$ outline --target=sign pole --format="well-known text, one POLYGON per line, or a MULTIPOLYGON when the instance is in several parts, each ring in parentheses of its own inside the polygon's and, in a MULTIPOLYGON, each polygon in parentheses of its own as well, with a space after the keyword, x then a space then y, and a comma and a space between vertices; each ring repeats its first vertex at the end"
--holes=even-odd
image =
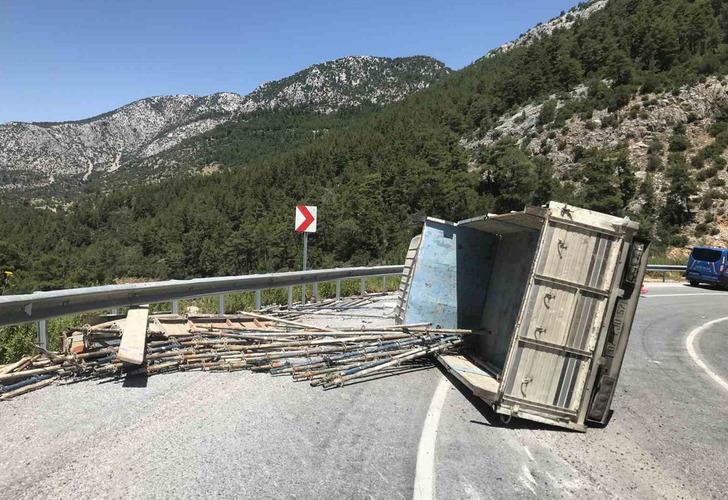
POLYGON ((303 236, 303 271, 306 271, 307 269, 308 239, 308 233, 304 231, 303 236))
MULTIPOLYGON (((296 205, 295 212, 295 231, 299 233, 303 233, 303 271, 307 271, 308 243, 308 232, 316 232, 317 226, 317 206, 296 205)), ((302 284, 302 298, 301 303, 305 306, 306 300, 306 284, 302 284)), ((314 295, 317 295, 317 284, 314 282, 314 295)))
MULTIPOLYGON (((308 243, 308 232, 303 232, 303 271, 307 271, 307 265, 308 243)), ((302 286, 302 305, 306 305, 306 289, 307 287, 305 283, 302 286)))

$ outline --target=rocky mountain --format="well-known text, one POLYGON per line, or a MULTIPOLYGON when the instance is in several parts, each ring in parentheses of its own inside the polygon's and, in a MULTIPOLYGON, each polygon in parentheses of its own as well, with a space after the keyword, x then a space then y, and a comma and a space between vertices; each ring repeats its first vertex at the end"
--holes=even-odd
POLYGON ((264 84, 247 96, 246 102, 243 107, 243 111, 297 107, 303 107, 316 112, 329 113, 342 108, 359 106, 365 104, 383 105, 400 100, 411 93, 424 89, 433 81, 449 73, 444 64, 432 58, 422 56, 391 59, 378 57, 363 56, 345 58, 327 62, 313 66, 284 79, 264 84))
MULTIPOLYGON (((594 149, 625 151, 640 184, 649 178, 654 188, 655 204, 666 204, 670 185, 668 166, 676 161, 688 161, 690 166, 685 175, 695 180, 695 190, 691 197, 694 215, 684 229, 689 243, 722 246, 728 245, 728 172, 725 168, 728 163, 728 88, 728 78, 712 76, 668 92, 643 92, 632 96, 618 109, 600 108, 585 114, 575 114, 564 120, 559 119, 559 112, 587 98, 590 90, 582 84, 569 93, 554 94, 545 99, 515 109, 499 119, 497 125, 488 130, 479 130, 465 138, 462 143, 473 156, 478 149, 492 145, 504 137, 514 137, 532 155, 548 158, 561 181, 569 181, 578 169, 585 150, 594 149)), ((639 212, 647 201, 644 192, 629 203, 632 211, 639 212)), ((611 82, 601 82, 607 89, 611 82)))
POLYGON ((554 18, 544 23, 539 23, 535 26, 512 41, 502 45, 490 51, 485 57, 491 57, 497 54, 507 52, 515 48, 520 47, 527 46, 550 35, 556 30, 563 30, 571 28, 575 22, 588 19, 592 15, 605 7, 609 0, 590 0, 592 1, 582 3, 554 18))
POLYGON ((7 194, 35 193, 48 197, 73 190, 100 175, 121 171, 128 165, 164 152, 185 140, 211 130, 227 121, 259 111, 289 108, 303 108, 314 112, 328 113, 365 104, 382 105, 399 100, 423 88, 450 71, 440 62, 428 57, 387 58, 364 56, 348 57, 315 65, 281 80, 264 84, 247 96, 230 93, 220 93, 202 97, 183 95, 151 97, 134 102, 110 112, 80 121, 56 123, 28 123, 12 122, 0 126, 0 189, 7 194))

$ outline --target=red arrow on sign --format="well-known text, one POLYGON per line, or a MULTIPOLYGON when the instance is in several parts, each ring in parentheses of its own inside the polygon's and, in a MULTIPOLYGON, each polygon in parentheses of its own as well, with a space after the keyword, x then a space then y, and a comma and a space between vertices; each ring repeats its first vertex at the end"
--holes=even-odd
POLYGON ((315 218, 309 210, 307 206, 303 205, 297 205, 296 208, 299 213, 303 216, 303 220, 294 230, 299 233, 304 232, 308 229, 311 224, 315 222, 315 218))

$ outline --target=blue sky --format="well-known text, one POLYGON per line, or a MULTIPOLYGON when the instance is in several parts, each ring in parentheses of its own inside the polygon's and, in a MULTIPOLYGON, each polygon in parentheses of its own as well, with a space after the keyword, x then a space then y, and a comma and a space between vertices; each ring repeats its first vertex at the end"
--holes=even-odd
POLYGON ((153 95, 188 93, 202 95, 226 90, 246 94, 263 82, 284 77, 313 64, 349 55, 370 55, 385 56, 430 55, 459 70, 494 47, 512 39, 540 21, 545 21, 576 4, 575 0, 448 1, 436 0, 406 1, 366 0, 355 1, 279 0, 253 1, 237 0, 175 1, 161 0, 0 0, 0 121, 52 121, 80 119, 113 109, 134 100, 153 95))

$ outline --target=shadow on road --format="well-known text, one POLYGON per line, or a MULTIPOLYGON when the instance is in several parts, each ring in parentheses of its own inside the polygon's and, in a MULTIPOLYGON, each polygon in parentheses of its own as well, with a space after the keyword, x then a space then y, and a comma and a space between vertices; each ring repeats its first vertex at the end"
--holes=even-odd
POLYGON ((146 388, 148 381, 148 374, 139 374, 137 375, 128 375, 124 378, 123 387, 128 388, 146 388))
POLYGON ((473 424, 497 428, 538 430, 554 432, 565 432, 569 433, 577 431, 569 429, 557 427, 513 417, 507 420, 505 416, 498 414, 483 400, 475 396, 473 392, 438 363, 439 370, 480 413, 485 421, 475 420, 469 420, 473 424))
POLYGON ((719 285, 703 283, 701 283, 695 286, 690 285, 689 283, 685 283, 684 286, 688 288, 692 288, 699 289, 714 291, 726 291, 726 288, 719 285))

